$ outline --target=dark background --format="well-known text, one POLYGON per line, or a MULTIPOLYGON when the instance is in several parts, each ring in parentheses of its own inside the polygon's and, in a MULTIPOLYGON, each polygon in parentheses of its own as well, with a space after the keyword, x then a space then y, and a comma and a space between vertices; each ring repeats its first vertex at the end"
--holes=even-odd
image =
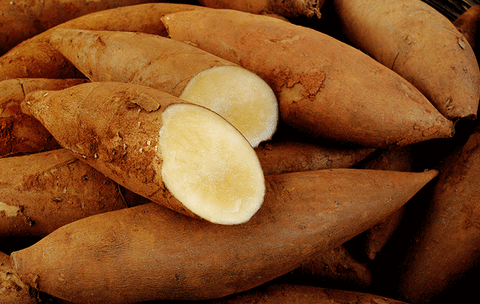
POLYGON ((456 0, 458 1, 452 0, 435 1, 433 0, 423 0, 423 2, 427 3, 436 9, 452 21, 453 21, 462 13, 471 6, 480 4, 480 1, 470 0, 462 0, 464 1, 456 0))

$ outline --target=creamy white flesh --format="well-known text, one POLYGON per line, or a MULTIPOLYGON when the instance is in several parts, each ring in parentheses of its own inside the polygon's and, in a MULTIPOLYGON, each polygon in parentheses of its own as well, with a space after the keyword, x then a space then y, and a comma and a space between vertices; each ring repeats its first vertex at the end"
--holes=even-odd
POLYGON ((183 92, 180 98, 187 101, 204 106, 214 111, 219 114, 235 126, 247 139, 253 147, 257 147, 260 142, 270 139, 275 131, 278 123, 278 105, 276 97, 274 93, 268 84, 255 74, 243 68, 235 66, 217 66, 203 71, 190 80, 183 92))
POLYGON ((168 190, 188 209, 199 216, 213 223, 230 225, 243 223, 249 220, 261 206, 265 192, 265 184, 263 172, 254 150, 241 133, 222 117, 207 109, 196 105, 188 104, 176 104, 168 107, 162 114, 163 125, 160 132, 159 143, 163 163, 161 170, 163 180, 168 190))

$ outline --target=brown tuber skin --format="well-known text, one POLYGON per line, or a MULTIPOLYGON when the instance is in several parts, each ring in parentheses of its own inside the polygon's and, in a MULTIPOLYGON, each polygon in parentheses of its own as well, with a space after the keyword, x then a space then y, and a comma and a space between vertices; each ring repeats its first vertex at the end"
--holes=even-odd
POLYGON ((10 255, 0 251, 0 303, 5 304, 38 304, 42 303, 59 304, 73 304, 72 302, 66 301, 56 298, 44 293, 41 293, 37 290, 29 286, 23 282, 18 274, 14 270, 10 260, 10 255))
POLYGON ((2 92, 0 99, 0 158, 6 156, 27 154, 51 150, 60 148, 57 142, 45 128, 35 119, 21 111, 20 104, 25 98, 26 94, 38 90, 60 90, 68 87, 86 82, 86 79, 56 79, 34 78, 26 79, 12 79, 0 81, 0 92, 2 92))
POLYGON ((17 0, 13 1, 0 1, 0 8, 1 13, 0 18, 0 56, 21 42, 57 25, 78 17, 95 12, 113 8, 151 2, 147 0, 98 0, 94 1, 76 0, 44 0, 40 1, 34 0, 17 0))
POLYGON ((201 105, 217 113, 234 125, 247 139, 254 148, 261 142, 271 138, 276 129, 278 120, 278 103, 272 89, 257 75, 237 65, 188 44, 156 35, 115 31, 97 31, 66 29, 56 29, 51 36, 50 42, 83 73, 92 81, 110 81, 131 83, 151 87, 196 104, 201 105))
POLYGON ((193 43, 199 47, 220 57, 241 65, 245 68, 254 72, 266 81, 276 93, 278 99, 281 118, 288 125, 316 137, 323 137, 343 142, 348 142, 370 147, 384 147, 395 144, 406 145, 434 138, 450 137, 453 132, 453 123, 442 116, 424 96, 412 85, 397 74, 360 51, 318 31, 296 25, 274 18, 231 10, 213 9, 202 9, 175 13, 166 15, 162 18, 171 38, 176 40, 193 43))
POLYGON ((0 57, 0 80, 16 78, 50 78, 54 79, 65 78, 80 78, 84 76, 63 56, 49 43, 51 33, 54 29, 63 28, 120 31, 127 31, 140 32, 166 36, 166 32, 160 17, 167 13, 185 10, 196 9, 200 9, 200 6, 183 4, 161 3, 148 3, 111 9, 88 14, 63 23, 22 42, 0 57))
MULTIPOLYGON (((413 163, 412 146, 407 146, 403 147, 394 147, 381 151, 377 151, 377 154, 371 154, 369 159, 360 167, 363 169, 390 170, 396 171, 409 172, 413 171, 412 161, 413 163)), ((365 252, 370 259, 374 260, 376 256, 390 239, 400 224, 404 213, 404 206, 387 218, 377 224, 366 232, 365 252)))
POLYGON ((32 288, 23 282, 21 280, 17 273, 14 271, 13 267, 10 262, 10 256, 0 251, 0 302, 3 304, 38 304, 38 291, 32 288))
MULTIPOLYGON (((363 159, 376 149, 368 148, 345 149, 325 147, 303 142, 288 141, 270 142, 261 143, 255 150, 265 175, 279 174, 283 173, 309 171, 337 168, 349 168, 363 159)), ((364 287, 369 285, 372 279, 370 271, 366 266, 353 259, 342 245, 331 250, 323 252, 291 273, 291 278, 312 279, 316 281, 353 286, 360 286, 364 287)))
POLYGON ((476 47, 477 35, 478 29, 478 25, 480 21, 480 5, 474 5, 469 8, 456 19, 453 24, 466 39, 471 46, 478 58, 478 51, 476 47))
MULTIPOLYGON (((168 192, 154 168, 153 164, 156 154, 154 149, 158 142, 157 138, 162 124, 161 116, 155 114, 158 109, 162 110, 172 104, 183 102, 172 96, 157 90, 145 87, 120 83, 106 83, 94 82, 76 86, 60 91, 39 91, 29 94, 22 104, 23 111, 39 120, 64 148, 68 149, 77 157, 125 187, 154 201, 175 205, 176 200, 168 192), (59 117, 70 117, 70 119, 59 119, 59 117)), ((174 207, 176 211, 181 211, 179 207, 174 207)))
POLYGON ((232 9, 257 14, 274 14, 286 17, 294 17, 305 16, 310 18, 314 17, 321 18, 321 9, 324 4, 325 0, 295 0, 291 1, 273 0, 200 0, 199 2, 205 6, 213 8, 232 9))
POLYGON ((128 207, 118 185, 91 167, 78 160, 72 153, 65 149, 59 149, 46 152, 0 159, 0 218, 0 237, 12 236, 21 237, 30 236, 43 237, 60 227, 76 220, 96 214, 128 207))
MULTIPOLYGON (((359 162, 375 150, 371 148, 344 149, 328 147, 324 147, 313 144, 297 141, 270 141, 262 144, 255 149, 264 173, 266 175, 337 168, 348 168, 359 162)), ((293 278, 306 279, 310 278, 317 281, 354 286, 368 286, 372 280, 370 271, 362 264, 352 258, 343 246, 339 246, 331 250, 319 254, 310 261, 292 272, 291 277, 293 278)))
POLYGON ((62 146, 72 152, 75 156, 126 188, 155 202, 189 216, 202 218, 220 224, 238 224, 248 220, 258 209, 262 203, 264 191, 264 176, 254 150, 240 132, 219 115, 205 108, 182 100, 169 94, 145 86, 115 82, 93 82, 79 85, 59 91, 37 91, 28 95, 22 105, 24 112, 37 118, 62 146))
POLYGON ((480 96, 480 70, 472 48, 464 37, 446 17, 423 1, 417 0, 390 0, 376 1, 354 0, 335 0, 334 4, 343 26, 343 32, 354 45, 364 51, 383 64, 401 75, 419 89, 446 118, 455 121, 463 118, 476 119, 480 96))
POLYGON ((324 147, 318 145, 297 141, 281 141, 279 142, 266 142, 255 148, 256 153, 258 157, 265 175, 305 171, 310 171, 323 169, 342 168, 349 168, 362 160, 376 149, 370 148, 354 148, 348 149, 324 147))
POLYGON ((328 286, 334 288, 345 289, 358 288, 365 288, 372 283, 372 274, 366 265, 356 260, 343 245, 341 245, 327 251, 322 252, 308 262, 303 264, 298 268, 286 276, 287 282, 304 282, 307 284, 318 286, 328 286))
POLYGON ((393 299, 371 294, 359 292, 343 290, 339 290, 310 286, 306 286, 290 284, 266 284, 257 288, 235 295, 216 300, 205 302, 202 304, 243 304, 247 303, 266 304, 288 303, 291 304, 343 304, 347 303, 364 304, 407 304, 407 303, 393 299))
POLYGON ((219 66, 237 65, 188 44, 157 35, 134 32, 114 31, 98 31, 75 29, 56 29, 51 33, 50 43, 64 56, 71 62, 87 77, 92 81, 133 83, 154 88, 178 97, 181 95, 190 80, 202 71, 219 66))
POLYGON ((338 246, 363 231, 401 206, 438 174, 435 170, 419 173, 392 172, 376 170, 332 169, 265 176, 267 189, 263 206, 247 223, 239 225, 218 225, 188 217, 153 203, 92 216, 61 227, 32 246, 15 252, 11 254, 15 269, 23 279, 40 290, 59 298, 82 303, 133 303, 146 300, 183 299, 197 300, 218 298, 253 288, 291 271, 321 252, 338 246))
POLYGON ((402 279, 399 286, 402 298, 413 303, 421 303, 426 302, 446 289, 476 264, 480 255, 478 248, 480 240, 479 220, 480 216, 480 206, 479 202, 480 192, 480 134, 477 129, 462 147, 447 158, 441 166, 441 173, 434 187, 431 201, 420 231, 404 262, 402 270, 402 279))

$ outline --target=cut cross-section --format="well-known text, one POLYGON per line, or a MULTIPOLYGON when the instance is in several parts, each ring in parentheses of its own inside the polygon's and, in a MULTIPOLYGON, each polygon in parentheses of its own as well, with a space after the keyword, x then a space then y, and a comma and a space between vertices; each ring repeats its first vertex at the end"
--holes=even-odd
POLYGON ((203 71, 192 78, 179 98, 207 107, 223 117, 239 130, 247 139, 253 147, 257 147, 260 142, 270 139, 276 130, 278 119, 278 103, 275 94, 268 84, 255 74, 243 68, 236 66, 218 66, 203 71))
POLYGON ((159 146, 163 163, 161 171, 163 181, 168 189, 184 206, 197 215, 211 222, 221 224, 239 224, 248 221, 256 212, 262 204, 265 192, 265 184, 263 172, 257 157, 252 147, 242 134, 228 122, 220 116, 205 108, 189 104, 176 104, 168 107, 162 114, 163 125, 160 131, 159 146))

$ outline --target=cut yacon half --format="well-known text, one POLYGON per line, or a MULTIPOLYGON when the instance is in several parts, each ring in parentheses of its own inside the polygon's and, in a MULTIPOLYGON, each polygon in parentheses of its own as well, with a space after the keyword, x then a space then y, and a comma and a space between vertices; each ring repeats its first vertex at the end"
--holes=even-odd
POLYGON ((249 220, 256 212, 263 202, 265 191, 265 182, 260 163, 254 150, 242 134, 226 120, 209 109, 194 104, 174 104, 165 109, 162 115, 163 126, 160 131, 158 147, 161 152, 162 164, 161 172, 163 181, 171 194, 193 213, 213 223, 230 225, 243 223, 249 220))
POLYGON ((277 100, 273 91, 265 81, 255 74, 243 68, 236 66, 218 66, 202 71, 190 80, 183 92, 179 97, 184 100, 201 105, 212 110, 222 116, 240 131, 247 139, 253 147, 257 147, 260 142, 271 139, 277 127, 279 113, 277 100))

